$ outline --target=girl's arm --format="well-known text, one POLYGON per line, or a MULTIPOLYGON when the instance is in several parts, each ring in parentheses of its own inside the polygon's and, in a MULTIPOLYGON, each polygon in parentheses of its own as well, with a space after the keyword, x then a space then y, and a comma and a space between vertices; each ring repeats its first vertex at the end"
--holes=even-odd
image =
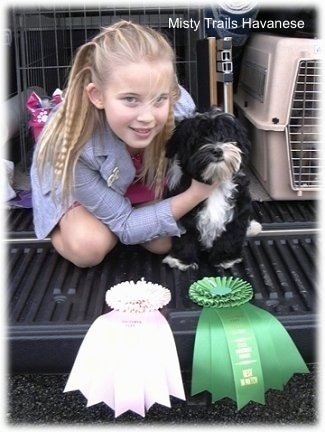
POLYGON ((119 238, 122 243, 129 244, 137 244, 149 241, 160 236, 179 236, 185 231, 177 222, 180 218, 208 196, 214 187, 201 184, 193 180, 189 189, 178 195, 161 201, 156 203, 137 208, 132 207, 130 201, 118 192, 109 187, 99 172, 89 165, 86 160, 80 158, 76 166, 74 198, 106 225, 119 238))

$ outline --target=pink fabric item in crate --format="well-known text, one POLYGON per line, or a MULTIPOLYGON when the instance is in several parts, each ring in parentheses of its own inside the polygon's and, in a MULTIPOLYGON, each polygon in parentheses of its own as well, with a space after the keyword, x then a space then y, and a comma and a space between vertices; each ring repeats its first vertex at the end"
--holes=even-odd
POLYGON ((57 105, 62 102, 62 91, 57 88, 53 94, 51 99, 42 99, 34 92, 31 94, 26 103, 26 109, 32 114, 28 123, 31 128, 35 142, 37 141, 40 134, 45 124, 52 109, 57 105))

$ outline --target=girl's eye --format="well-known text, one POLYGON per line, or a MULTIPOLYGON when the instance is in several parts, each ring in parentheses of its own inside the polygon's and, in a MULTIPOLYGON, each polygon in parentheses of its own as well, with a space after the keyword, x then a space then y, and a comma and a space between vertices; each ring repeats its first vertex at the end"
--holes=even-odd
POLYGON ((127 96, 129 97, 125 97, 124 100, 129 104, 135 104, 137 102, 136 98, 132 96, 127 96))
POLYGON ((157 105, 159 106, 163 104, 168 98, 168 96, 166 95, 162 95, 160 96, 156 99, 155 103, 156 107, 157 105))
MULTIPOLYGON (((123 96, 123 101, 129 106, 137 106, 142 102, 135 96, 125 96, 124 98, 123 96)), ((164 102, 168 99, 168 95, 164 94, 157 97, 150 102, 150 104, 155 105, 153 106, 159 107, 164 104, 164 102)))

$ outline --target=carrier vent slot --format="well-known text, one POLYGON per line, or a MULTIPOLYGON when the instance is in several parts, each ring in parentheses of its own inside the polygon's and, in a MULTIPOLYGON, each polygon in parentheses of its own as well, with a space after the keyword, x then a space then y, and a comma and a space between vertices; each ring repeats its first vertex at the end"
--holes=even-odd
POLYGON ((261 102, 264 102, 265 88, 266 77, 267 69, 255 63, 249 62, 244 62, 242 66, 241 77, 241 81, 240 79, 239 85, 243 87, 248 94, 257 99, 261 102))

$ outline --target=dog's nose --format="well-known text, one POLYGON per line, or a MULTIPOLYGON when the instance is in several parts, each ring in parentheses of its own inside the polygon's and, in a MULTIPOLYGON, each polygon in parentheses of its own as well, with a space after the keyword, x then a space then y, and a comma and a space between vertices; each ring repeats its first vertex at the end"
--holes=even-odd
POLYGON ((213 155, 218 158, 221 158, 223 155, 223 150, 220 148, 214 148, 213 151, 213 155))

